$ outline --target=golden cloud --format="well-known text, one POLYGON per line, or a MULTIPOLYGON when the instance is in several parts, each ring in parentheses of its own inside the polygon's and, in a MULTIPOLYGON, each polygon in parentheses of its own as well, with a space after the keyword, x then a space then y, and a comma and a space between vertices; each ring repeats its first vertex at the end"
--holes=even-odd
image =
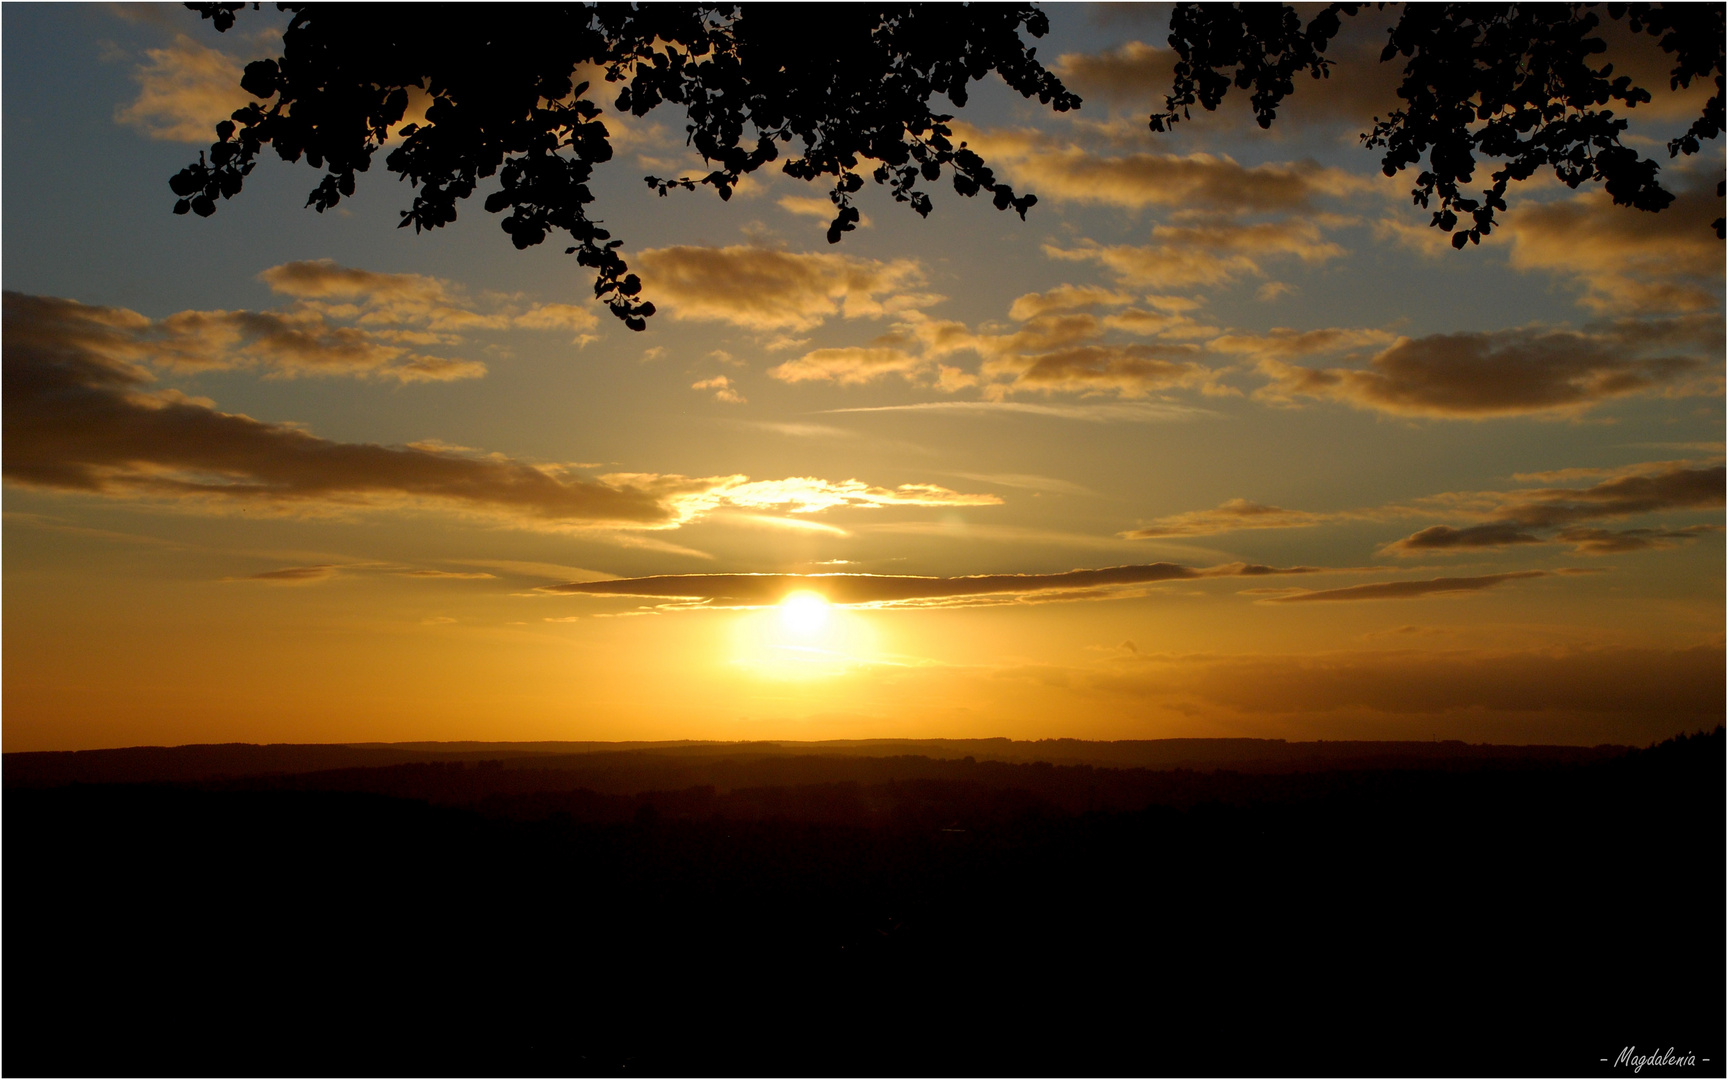
POLYGON ((1244 224, 1220 222, 1178 226, 1159 225, 1152 230, 1154 245, 1102 245, 1089 240, 1068 248, 1046 243, 1045 255, 1063 261, 1097 263, 1124 284, 1150 288, 1184 288, 1226 284, 1243 277, 1264 275, 1264 265, 1273 258, 1294 258, 1307 263, 1320 263, 1346 254, 1342 247, 1324 239, 1317 224, 1301 219, 1244 224))
POLYGON ((796 253, 749 246, 713 247, 678 246, 645 250, 635 257, 648 291, 674 318, 724 322, 754 330, 805 331, 835 317, 877 317, 928 305, 940 298, 913 290, 924 282, 923 270, 912 259, 886 262, 825 253, 796 253))
POLYGON ((1346 196, 1376 187, 1372 181, 1310 161, 1244 166, 1229 157, 1199 152, 1190 154, 1140 153, 1106 156, 1033 130, 986 131, 955 123, 955 133, 1020 184, 1035 188, 1041 197, 1138 209, 1156 206, 1209 210, 1227 213, 1286 212, 1311 208, 1317 198, 1346 196))
POLYGON ((241 62, 233 57, 195 42, 184 34, 177 34, 169 47, 145 51, 148 61, 137 66, 132 77, 140 84, 140 95, 132 102, 116 109, 114 118, 118 123, 131 126, 153 139, 204 144, 214 142, 214 127, 254 100, 240 88, 241 62))
POLYGON ((714 390, 715 400, 726 403, 735 404, 742 404, 747 401, 733 386, 729 377, 721 375, 691 383, 691 390, 714 390))
POLYGON ((1098 307, 1120 307, 1133 303, 1133 295, 1096 286, 1063 285, 1045 292, 1024 294, 1015 300, 1009 310, 1009 317, 1018 321, 1023 321, 1051 313, 1098 307))
POLYGON ((845 385, 858 385, 889 375, 898 375, 911 381, 930 366, 930 361, 899 348, 878 346, 874 347, 843 347, 818 349, 769 369, 768 375, 784 382, 830 381, 845 385))

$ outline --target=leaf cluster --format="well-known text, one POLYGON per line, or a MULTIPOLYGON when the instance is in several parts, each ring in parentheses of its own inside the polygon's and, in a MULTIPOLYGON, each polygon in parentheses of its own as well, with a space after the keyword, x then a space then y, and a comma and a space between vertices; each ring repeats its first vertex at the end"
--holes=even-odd
MULTIPOLYGON (((577 262, 596 271, 595 292, 633 330, 654 312, 608 231, 590 214, 592 169, 613 156, 612 138, 596 102, 601 80, 619 110, 641 117, 668 101, 685 109, 687 142, 713 167, 703 176, 644 179, 661 194, 706 184, 726 200, 746 175, 778 159, 785 175, 807 180, 832 177, 830 243, 854 228, 861 215, 852 203, 866 173, 921 216, 932 210, 924 185, 947 175, 962 196, 989 192, 994 206, 1024 214, 1037 199, 1003 184, 977 154, 952 138, 951 116, 931 107, 939 95, 963 107, 971 84, 995 73, 1016 91, 1062 112, 1080 105, 1020 37, 1046 34, 1048 19, 1032 5, 832 5, 820 14, 798 5, 548 4, 529 8, 453 5, 432 7, 280 4, 291 16, 279 58, 248 64, 241 86, 258 100, 216 126, 217 143, 171 180, 176 213, 213 214, 219 200, 235 197, 267 144, 285 161, 305 161, 326 173, 307 201, 320 212, 337 205, 388 142, 384 165, 415 188, 400 225, 433 229, 456 220, 458 204, 495 176, 498 186, 483 200, 519 249, 538 244, 555 232, 569 236, 577 262), (423 120, 404 125, 412 94, 427 102, 423 120)), ((243 4, 191 4, 223 32, 243 4)))
MULTIPOLYGON (((1637 34, 1650 34, 1674 60, 1670 78, 1673 89, 1713 77, 1717 90, 1688 129, 1668 144, 1669 157, 1699 152, 1701 139, 1714 138, 1723 129, 1724 5, 1718 4, 1407 4, 1389 35, 1380 62, 1405 61, 1399 96, 1405 103, 1361 137, 1368 147, 1382 149, 1382 171, 1389 177, 1417 168, 1413 202, 1434 211, 1430 224, 1449 233, 1456 248, 1490 234, 1511 182, 1525 180, 1546 167, 1571 188, 1599 181, 1616 204, 1653 212, 1674 200, 1658 179, 1660 165, 1620 141, 1629 121, 1616 113, 1650 101, 1652 95, 1601 58, 1608 46, 1599 34, 1602 12, 1637 34), (1466 191, 1481 158, 1500 162, 1479 197, 1466 191)), ((1324 55, 1346 17, 1357 15, 1366 4, 1331 3, 1306 23, 1286 5, 1181 4, 1172 15, 1169 43, 1179 58, 1165 111, 1151 116, 1150 129, 1161 132, 1190 115, 1191 105, 1214 111, 1230 88, 1252 91, 1251 103, 1260 126, 1269 126, 1298 73, 1326 79, 1334 62, 1324 55)))

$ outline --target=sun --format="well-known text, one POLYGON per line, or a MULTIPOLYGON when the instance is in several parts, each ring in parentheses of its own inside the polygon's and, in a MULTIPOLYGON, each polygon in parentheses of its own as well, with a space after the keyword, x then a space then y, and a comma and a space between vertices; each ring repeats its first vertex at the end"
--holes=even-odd
POLYGON ((819 594, 808 591, 798 591, 790 594, 781 601, 779 608, 782 624, 789 630, 801 635, 812 634, 822 629, 828 620, 830 608, 828 601, 819 594))

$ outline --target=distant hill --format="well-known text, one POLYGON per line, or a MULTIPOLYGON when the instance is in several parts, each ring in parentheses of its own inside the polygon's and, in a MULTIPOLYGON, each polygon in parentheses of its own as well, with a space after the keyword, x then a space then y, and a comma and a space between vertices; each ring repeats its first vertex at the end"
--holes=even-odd
POLYGON ((181 782, 371 768, 409 764, 501 762, 503 768, 607 773, 622 768, 688 774, 687 783, 718 783, 711 773, 724 762, 781 758, 871 758, 900 757, 1147 769, 1284 773, 1337 769, 1457 768, 1501 764, 1583 764, 1621 756, 1630 748, 1619 746, 1497 745, 1442 741, 1339 741, 1293 742, 1265 739, 1184 739, 1097 741, 1062 739, 1023 741, 1000 738, 728 742, 433 742, 382 744, 207 744, 72 751, 6 753, 0 759, 0 778, 6 787, 51 787, 74 783, 181 782))

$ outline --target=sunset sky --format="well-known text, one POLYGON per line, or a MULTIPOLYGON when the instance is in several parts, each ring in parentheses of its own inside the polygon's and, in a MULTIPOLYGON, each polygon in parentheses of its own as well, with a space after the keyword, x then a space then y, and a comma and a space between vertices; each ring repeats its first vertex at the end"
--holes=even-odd
POLYGON ((1040 199, 1024 221, 940 185, 928 220, 866 183, 863 227, 829 246, 827 188, 764 169, 726 203, 707 190, 656 197, 641 177, 698 171, 675 109, 608 122, 617 156, 598 171, 596 208, 661 313, 635 334, 592 301, 592 278, 555 242, 518 252, 475 197, 449 229, 397 229, 410 189, 378 164, 333 212, 302 207, 320 173, 266 156, 243 193, 208 219, 172 216, 167 178, 209 145, 212 125, 249 100, 236 84, 244 62, 277 53, 285 15, 246 11, 224 36, 179 7, 7 4, 4 10, 4 745, 8 751, 205 742, 1235 736, 1639 744, 1720 721, 1724 686, 1724 246, 1713 234, 1723 146, 1670 163, 1662 144, 1698 113, 1704 88, 1670 93, 1655 45, 1627 46, 1616 65, 1657 93, 1627 140, 1661 161, 1676 203, 1659 215, 1614 207, 1597 187, 1570 191, 1547 174, 1514 188, 1502 230, 1459 253, 1357 137, 1393 107, 1397 69, 1375 63, 1384 34, 1365 16, 1336 48, 1338 76, 1300 84, 1270 132, 1257 129, 1239 98, 1164 135, 1146 131, 1170 74, 1163 6, 1055 6, 1039 54, 1085 102, 1059 116, 989 80, 957 114, 956 129, 1004 178, 1040 199))

